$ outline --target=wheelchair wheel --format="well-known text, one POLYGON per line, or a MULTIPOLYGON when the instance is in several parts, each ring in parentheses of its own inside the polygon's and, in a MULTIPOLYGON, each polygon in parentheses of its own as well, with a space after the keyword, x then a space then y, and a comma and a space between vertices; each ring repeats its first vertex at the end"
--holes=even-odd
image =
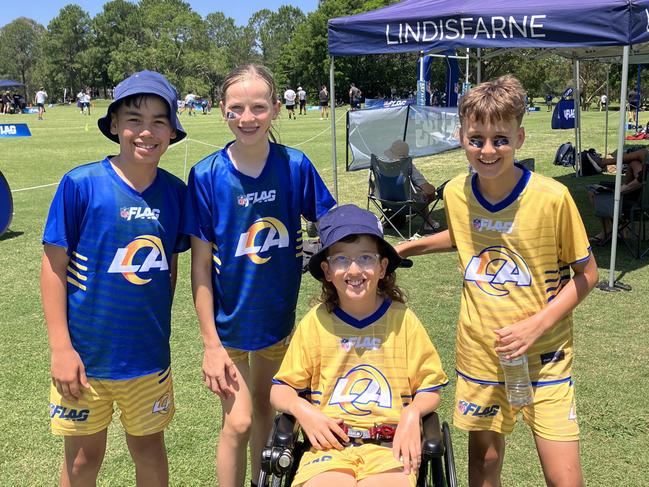
POLYGON ((455 465, 453 448, 449 426, 447 422, 443 422, 442 429, 445 453, 444 454, 444 463, 446 474, 446 479, 447 487, 457 487, 457 477, 455 465))

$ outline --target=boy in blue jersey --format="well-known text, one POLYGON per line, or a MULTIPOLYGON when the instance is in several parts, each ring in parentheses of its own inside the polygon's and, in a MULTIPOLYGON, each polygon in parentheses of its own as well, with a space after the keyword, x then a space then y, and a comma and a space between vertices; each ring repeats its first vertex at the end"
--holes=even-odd
POLYGON ((458 176, 450 181, 443 191, 449 230, 420 240, 399 245, 396 249, 402 257, 453 249, 457 251, 464 282, 457 330, 456 351, 457 386, 454 425, 469 432, 469 486, 499 486, 505 450, 505 435, 511 434, 519 412, 532 430, 546 483, 553 486, 583 486, 579 452, 579 431, 574 400, 574 382, 572 377, 573 341, 572 311, 594 286, 598 277, 597 268, 579 212, 567 188, 555 180, 533 173, 514 161, 516 151, 524 142, 525 132, 521 124, 525 111, 525 93, 518 80, 510 75, 474 87, 462 99, 459 106, 461 143, 475 174, 458 176), (509 405, 498 355, 510 360, 525 354, 528 358, 533 391, 532 403, 522 407, 509 405))
POLYGON ((64 461, 59 485, 95 485, 106 447, 107 428, 112 419, 114 403, 119 407, 129 449, 135 464, 137 486, 168 486, 168 470, 163 431, 173 416, 174 408, 169 346, 171 307, 176 278, 177 254, 188 249, 190 240, 179 231, 186 188, 184 182, 157 166, 169 145, 187 136, 176 117, 177 92, 160 73, 142 71, 126 79, 115 88, 115 98, 104 117, 98 120, 99 129, 107 137, 120 145, 120 154, 76 168, 64 175, 53 200, 45 227, 41 282, 42 299, 51 350, 51 376, 50 411, 52 432, 65 437, 64 461))

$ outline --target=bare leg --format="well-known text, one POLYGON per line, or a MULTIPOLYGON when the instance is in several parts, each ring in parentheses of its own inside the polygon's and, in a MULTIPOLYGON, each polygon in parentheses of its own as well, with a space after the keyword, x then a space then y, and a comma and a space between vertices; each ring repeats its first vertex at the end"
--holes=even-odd
POLYGON ((365 478, 358 482, 358 487, 383 487, 387 486, 394 487, 409 487, 410 485, 409 476, 403 473, 403 470, 393 470, 378 474, 365 478))
POLYGON ((97 476, 103 460, 106 448, 107 428, 97 433, 91 435, 79 436, 66 436, 64 442, 64 461, 60 479, 60 487, 91 487, 96 485, 97 476))
POLYGON ((535 435, 536 446, 547 485, 551 487, 584 487, 584 482, 580 463, 579 448, 579 441, 556 441, 545 439, 535 435))
POLYGON ((255 480, 259 477, 261 453, 265 445, 270 431, 272 427, 275 411, 270 404, 270 388, 272 384, 272 378, 279 368, 281 361, 272 361, 264 358, 255 353, 251 353, 251 374, 249 383, 252 394, 253 414, 253 418, 250 442, 251 460, 251 471, 252 479, 255 480))
POLYGON ((294 487, 329 487, 333 486, 340 487, 354 487, 358 485, 351 471, 344 470, 330 470, 314 477, 299 486, 294 487))
POLYGON ((139 487, 168 487, 168 464, 163 431, 149 435, 143 436, 135 436, 126 434, 126 438, 128 447, 136 467, 136 485, 139 487))
POLYGON ((222 428, 217 449, 217 476, 220 487, 243 487, 246 471, 246 460, 247 446, 251 431, 252 421, 252 400, 248 385, 250 378, 250 369, 247 359, 235 363, 237 383, 233 384, 228 376, 229 384, 234 386, 235 394, 221 401, 223 414, 222 428))
POLYGON ((504 435, 491 431, 471 431, 469 434, 469 487, 501 487, 500 477, 504 458, 505 448, 505 444, 504 435))

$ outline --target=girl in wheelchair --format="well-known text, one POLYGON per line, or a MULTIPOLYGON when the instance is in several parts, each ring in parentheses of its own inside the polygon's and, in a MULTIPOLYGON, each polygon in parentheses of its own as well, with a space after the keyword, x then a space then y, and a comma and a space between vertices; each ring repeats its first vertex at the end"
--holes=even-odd
POLYGON ((392 246, 384 240, 381 225, 375 215, 354 205, 343 205, 331 211, 320 220, 322 249, 310 259, 309 272, 322 283, 321 303, 310 310, 297 327, 279 371, 274 377, 270 403, 278 410, 295 416, 311 445, 300 461, 293 485, 306 487, 323 486, 384 486, 399 487, 414 486, 421 457, 421 418, 436 409, 440 401, 440 389, 448 384, 448 379, 442 368, 438 354, 421 322, 404 304, 404 295, 395 282, 395 270, 402 261, 392 246))

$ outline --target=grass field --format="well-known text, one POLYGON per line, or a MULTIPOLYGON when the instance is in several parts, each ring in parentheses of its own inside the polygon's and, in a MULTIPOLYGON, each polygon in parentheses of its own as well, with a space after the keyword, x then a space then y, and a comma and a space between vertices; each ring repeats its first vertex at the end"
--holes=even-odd
MULTIPOLYGON (((46 112, 44 121, 37 121, 35 115, 0 116, 0 122, 28 122, 33 134, 31 138, 0 138, 0 168, 14 191, 15 214, 10 230, 0 241, 0 486, 56 486, 62 453, 62 440, 48 431, 49 352, 38 289, 42 231, 46 214, 58 181, 68 169, 115 152, 118 148, 99 133, 95 122, 107 106, 100 102, 90 117, 81 115, 74 107, 53 107, 46 112)), ((575 371, 578 413, 582 434, 582 461, 588 485, 646 486, 649 482, 649 417, 647 402, 649 387, 649 325, 647 299, 649 295, 649 260, 635 261, 623 246, 619 246, 618 266, 624 282, 634 287, 631 293, 608 294, 595 289, 575 313, 576 357, 575 371)), ((172 348, 177 414, 166 434, 172 486, 203 486, 216 484, 214 458, 220 419, 219 400, 201 384, 202 345, 191 300, 188 253, 181 257, 173 320, 172 348)), ((453 253, 418 258, 414 269, 400 271, 399 280, 409 297, 410 305, 425 324, 440 353, 449 377, 454 369, 454 331, 462 282, 453 253)), ((593 181, 575 178, 571 169, 551 165, 557 146, 573 137, 572 131, 551 131, 549 113, 542 111, 525 116, 527 138, 518 158, 535 157, 537 172, 554 177, 570 187, 590 234, 600 230, 585 197, 584 185, 593 181)), ((217 112, 207 116, 180 116, 189 140, 169 149, 160 165, 183 178, 193 164, 232 138, 217 112)), ((314 110, 295 121, 282 117, 277 126, 283 144, 300 147, 310 158, 332 188, 329 125, 314 110)), ((539 486, 544 484, 530 431, 519 424, 509 440, 502 481, 508 487, 539 486)), ((108 449, 99 480, 101 486, 134 486, 134 472, 117 417, 110 429, 108 449)), ((467 169, 463 152, 454 151, 416 161, 419 168, 435 185, 467 169)), ((339 165, 339 202, 366 205, 366 172, 344 173, 344 162, 339 165)), ((587 111, 583 115, 583 146, 604 149, 604 113, 587 111)), ((453 428, 456 457, 461 485, 466 485, 466 434, 453 428)), ((299 302, 298 317, 307 312, 309 299, 318 292, 315 281, 307 276, 304 280, 299 302)), ((336 111, 339 160, 344 161, 344 113, 336 111)), ((595 248, 601 278, 608 279, 609 249, 595 248)), ((454 381, 444 394, 440 414, 445 418, 452 417, 454 381)), ((616 141, 617 113, 610 114, 609 152, 616 141)), ((445 223, 442 208, 434 216, 445 223)))

